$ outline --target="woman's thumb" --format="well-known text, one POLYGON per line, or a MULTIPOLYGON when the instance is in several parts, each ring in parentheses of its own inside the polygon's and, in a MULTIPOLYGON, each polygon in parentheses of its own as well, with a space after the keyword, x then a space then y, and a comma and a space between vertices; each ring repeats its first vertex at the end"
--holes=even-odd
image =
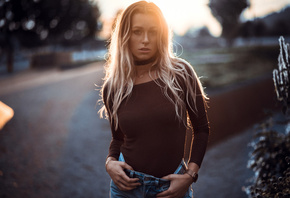
POLYGON ((160 179, 171 180, 171 175, 167 175, 163 177, 160 179))
POLYGON ((124 162, 124 164, 122 166, 124 169, 133 170, 133 168, 131 166, 124 162))

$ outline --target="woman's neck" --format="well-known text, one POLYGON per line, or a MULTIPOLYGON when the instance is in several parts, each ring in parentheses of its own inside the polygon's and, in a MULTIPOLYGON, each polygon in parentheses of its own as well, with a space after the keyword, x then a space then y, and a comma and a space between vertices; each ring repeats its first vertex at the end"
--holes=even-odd
POLYGON ((136 73, 136 77, 139 78, 147 79, 146 78, 146 77, 150 77, 149 74, 150 72, 155 70, 155 66, 153 64, 156 59, 156 56, 154 56, 149 59, 140 61, 138 60, 137 62, 135 59, 134 64, 136 73))
POLYGON ((147 63, 149 64, 141 65, 135 65, 135 68, 137 72, 142 72, 149 71, 151 69, 152 65, 152 63, 147 63))
POLYGON ((139 65, 140 66, 135 66, 135 72, 136 70, 135 76, 136 74, 135 79, 135 83, 145 82, 149 81, 153 79, 156 79, 156 66, 152 65, 152 63, 144 65, 141 66, 139 65))
POLYGON ((134 60, 135 67, 136 66, 140 66, 149 64, 155 61, 156 59, 156 55, 148 59, 144 60, 134 60))

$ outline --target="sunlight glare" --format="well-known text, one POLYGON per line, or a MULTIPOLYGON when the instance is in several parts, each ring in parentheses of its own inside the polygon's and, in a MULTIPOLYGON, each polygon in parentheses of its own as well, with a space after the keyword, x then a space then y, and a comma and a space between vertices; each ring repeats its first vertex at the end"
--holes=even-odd
MULTIPOLYGON (((209 7, 208 6, 209 0, 150 0, 160 7, 163 12, 168 23, 171 28, 178 34, 183 35, 190 28, 196 29, 205 26, 207 26, 213 36, 220 36, 222 28, 220 24, 212 15, 209 7)), ((252 19, 256 17, 264 16, 270 13, 270 12, 277 11, 286 6, 290 4, 290 0, 250 0, 251 6, 243 12, 242 18, 247 19, 252 19)), ((101 6, 102 17, 104 21, 110 21, 115 15, 118 9, 124 9, 131 4, 140 0, 91 0, 96 2, 101 6)))
POLYGON ((221 32, 221 26, 217 21, 211 14, 209 7, 207 5, 209 0, 197 0, 193 1, 183 0, 175 1, 177 0, 150 0, 153 2, 161 9, 170 27, 178 34, 183 35, 188 29, 192 27, 196 28, 200 28, 206 25, 214 36, 219 36, 221 32))
MULTIPOLYGON (((209 0, 165 0, 149 0, 155 3, 162 11, 169 25, 174 31, 176 33, 182 35, 190 28, 192 27, 196 28, 200 28, 206 25, 209 29, 213 36, 219 36, 221 32, 221 27, 217 20, 213 17, 209 8, 207 5, 209 0)), ((125 8, 131 4, 139 0, 111 0, 107 1, 103 0, 98 0, 104 12, 104 17, 108 18, 109 15, 114 16, 117 11, 115 8, 114 11, 112 6, 120 8, 125 8), (112 12, 109 14, 109 10, 112 12)))
POLYGON ((243 17, 246 19, 252 19, 258 17, 262 17, 270 13, 278 11, 290 5, 290 0, 254 0, 253 2, 252 0, 249 8, 245 10, 244 15, 243 17))

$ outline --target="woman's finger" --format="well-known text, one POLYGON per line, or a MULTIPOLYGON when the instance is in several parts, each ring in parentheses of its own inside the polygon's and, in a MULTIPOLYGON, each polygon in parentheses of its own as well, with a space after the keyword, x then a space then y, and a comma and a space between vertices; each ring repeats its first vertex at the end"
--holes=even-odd
POLYGON ((140 182, 130 183, 129 183, 121 179, 122 180, 116 181, 117 184, 116 185, 120 187, 120 190, 130 190, 134 189, 142 184, 138 183, 140 182))
POLYGON ((132 190, 136 187, 129 187, 121 183, 119 183, 115 185, 121 190, 124 191, 126 191, 132 190))
POLYGON ((122 183, 127 186, 130 187, 136 187, 141 185, 141 183, 140 183, 138 178, 129 178, 126 174, 124 179, 123 177, 122 179, 122 183))
POLYGON ((120 176, 125 182, 130 183, 135 183, 139 181, 139 179, 137 178, 130 178, 129 175, 128 177, 124 171, 124 174, 120 175, 120 176))
POLYGON ((173 178, 172 179, 173 175, 172 174, 168 175, 161 178, 167 180, 172 180, 173 178))
POLYGON ((129 187, 136 187, 142 184, 140 183, 138 178, 131 178, 126 175, 124 171, 119 175, 119 179, 118 177, 117 182, 119 182, 123 184, 124 186, 129 187))

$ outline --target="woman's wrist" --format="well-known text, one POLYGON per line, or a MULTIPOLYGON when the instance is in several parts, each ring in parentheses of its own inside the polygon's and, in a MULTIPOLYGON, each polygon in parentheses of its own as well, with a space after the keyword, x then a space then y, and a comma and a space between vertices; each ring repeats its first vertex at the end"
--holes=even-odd
POLYGON ((191 161, 188 165, 187 170, 192 170, 193 172, 198 173, 199 171, 199 167, 196 163, 192 162, 191 161))
POLYGON ((192 178, 192 177, 185 172, 183 175, 186 179, 188 182, 186 182, 190 185, 193 183, 192 178))
POLYGON ((188 168, 184 174, 189 176, 192 182, 192 183, 196 183, 198 178, 198 173, 193 171, 194 170, 189 169, 188 168))
POLYGON ((105 167, 107 172, 107 169, 109 162, 114 161, 118 161, 113 157, 108 157, 105 163, 105 167))

